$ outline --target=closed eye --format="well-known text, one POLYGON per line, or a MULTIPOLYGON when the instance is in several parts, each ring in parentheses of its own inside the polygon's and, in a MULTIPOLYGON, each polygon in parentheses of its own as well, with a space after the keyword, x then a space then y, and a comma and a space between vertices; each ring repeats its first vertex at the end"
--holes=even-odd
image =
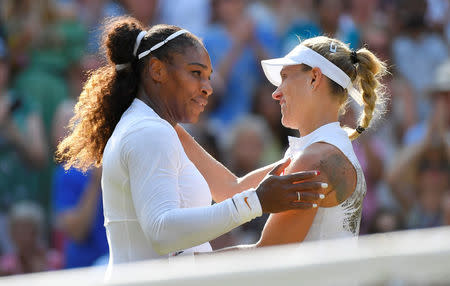
POLYGON ((201 71, 196 70, 191 72, 193 73, 193 74, 197 76, 201 76, 201 71))

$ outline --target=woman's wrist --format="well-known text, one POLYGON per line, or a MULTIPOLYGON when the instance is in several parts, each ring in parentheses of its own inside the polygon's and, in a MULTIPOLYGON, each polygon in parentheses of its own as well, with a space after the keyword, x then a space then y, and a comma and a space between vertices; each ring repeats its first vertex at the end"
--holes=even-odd
POLYGON ((251 188, 251 189, 236 194, 232 197, 232 201, 242 222, 246 222, 251 220, 262 215, 262 208, 258 197, 256 193, 255 189, 251 188))

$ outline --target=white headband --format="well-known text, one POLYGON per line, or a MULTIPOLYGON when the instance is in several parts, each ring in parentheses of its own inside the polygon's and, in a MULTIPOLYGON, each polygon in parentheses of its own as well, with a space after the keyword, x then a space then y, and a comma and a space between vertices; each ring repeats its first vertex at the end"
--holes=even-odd
MULTIPOLYGON (((138 59, 140 59, 146 56, 153 51, 159 48, 165 44, 169 41, 183 34, 189 32, 186 30, 180 30, 176 32, 167 37, 165 40, 158 43, 151 47, 150 49, 140 53, 138 56, 138 59)), ((138 44, 137 42, 137 45, 136 52, 139 46, 140 42, 140 40, 138 44)))
POLYGON ((282 81, 280 73, 283 67, 283 66, 305 64, 313 68, 316 67, 320 68, 322 73, 348 91, 348 93, 360 106, 364 105, 361 94, 353 85, 349 76, 333 63, 315 51, 301 44, 297 46, 283 58, 278 58, 261 61, 262 67, 266 76, 271 83, 276 86, 280 85, 282 81))
MULTIPOLYGON (((169 41, 177 37, 182 34, 186 33, 189 31, 183 29, 176 32, 167 37, 165 40, 158 43, 151 47, 150 49, 140 53, 137 57, 138 57, 138 60, 146 56, 152 52, 153 51, 159 48, 165 44, 169 41)), ((138 35, 136 39, 133 51, 133 55, 136 56, 137 51, 143 38, 144 38, 148 31, 141 31, 138 35)), ((119 71, 131 65, 128 63, 124 64, 116 64, 115 66, 117 71, 119 71)))

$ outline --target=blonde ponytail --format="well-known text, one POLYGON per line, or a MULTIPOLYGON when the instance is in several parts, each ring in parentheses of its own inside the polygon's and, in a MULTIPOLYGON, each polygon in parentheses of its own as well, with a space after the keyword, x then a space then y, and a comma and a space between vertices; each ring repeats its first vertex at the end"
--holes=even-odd
POLYGON ((380 60, 371 52, 364 47, 356 52, 356 82, 359 83, 362 93, 362 97, 364 104, 364 108, 356 129, 352 129, 349 133, 350 140, 356 139, 364 130, 368 128, 373 117, 377 104, 384 102, 382 86, 380 82, 381 77, 386 74, 386 68, 385 63, 380 60))

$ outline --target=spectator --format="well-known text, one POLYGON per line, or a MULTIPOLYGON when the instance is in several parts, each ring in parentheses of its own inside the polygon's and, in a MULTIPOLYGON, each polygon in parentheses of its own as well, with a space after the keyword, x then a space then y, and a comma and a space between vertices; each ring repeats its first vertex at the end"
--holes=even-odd
POLYGON ((145 25, 145 26, 155 24, 157 20, 156 16, 158 4, 158 0, 122 0, 121 2, 127 13, 131 14, 135 18, 145 25))
POLYGON ((369 227, 368 232, 370 234, 379 233, 383 233, 401 230, 403 229, 403 225, 402 218, 399 212, 393 209, 379 208, 375 214, 369 227))
MULTIPOLYGON (((52 196, 53 201, 54 229, 55 245, 62 245, 65 257, 65 268, 71 268, 89 266, 93 265, 97 260, 108 254, 108 246, 105 232, 100 182, 101 174, 101 170, 93 170, 85 174, 75 169, 71 169, 66 173, 62 166, 57 166, 54 172, 52 196)), ((73 115, 73 101, 66 101, 58 111, 55 123, 53 127, 53 133, 54 143, 59 142, 64 134, 65 128, 68 124, 69 120, 73 115)))
MULTIPOLYGON (((33 26, 32 38, 26 43, 30 45, 28 50, 29 62, 26 67, 17 76, 14 80, 14 86, 18 92, 25 94, 30 102, 39 107, 43 119, 48 137, 51 132, 50 128, 52 123, 54 113, 59 104, 68 97, 68 89, 65 80, 65 74, 70 65, 78 61, 84 53, 87 33, 83 26, 74 17, 64 18, 58 6, 51 0, 40 1, 36 11, 32 10, 28 11, 29 15, 21 15, 27 18, 35 19, 33 26)), ((18 5, 22 1, 13 1, 18 5)))
POLYGON ((55 221, 57 229, 62 231, 66 240, 64 244, 65 268, 70 268, 90 266, 94 264, 97 260, 108 253, 108 246, 105 233, 103 211, 101 199, 101 190, 100 186, 101 170, 95 170, 84 174, 74 169, 69 170, 66 174, 62 166, 58 166, 55 172, 54 178, 53 201, 55 221))
POLYGON ((439 64, 446 60, 448 56, 448 47, 439 34, 432 33, 428 32, 425 24, 426 0, 417 0, 411 1, 401 0, 397 8, 399 21, 401 26, 401 33, 394 39, 392 44, 393 56, 393 61, 400 75, 407 79, 414 89, 414 93, 416 97, 419 119, 423 120, 430 113, 430 104, 429 99, 426 95, 426 89, 432 82, 435 71, 439 64))
MULTIPOLYGON (((434 116, 430 116, 430 120, 438 121, 431 124, 441 132, 448 144, 449 144, 450 120, 450 59, 447 60, 439 66, 434 74, 434 78, 432 84, 430 85, 429 92, 430 98, 437 112, 434 116)), ((404 139, 404 144, 409 145, 419 142, 426 136, 427 128, 430 123, 425 120, 409 129, 406 133, 404 139)))
MULTIPOLYGON (((257 22, 247 16, 247 1, 241 0, 213 0, 212 5, 212 11, 213 23, 206 33, 204 43, 210 54, 214 70, 212 82, 215 94, 210 100, 219 100, 217 108, 210 114, 216 125, 216 130, 226 131, 238 117, 247 114, 251 108, 252 97, 255 87, 262 80, 259 64, 260 60, 269 58, 277 53, 277 41, 272 29, 257 22)), ((225 133, 219 131, 219 135, 225 133)))
POLYGON ((44 212, 37 204, 30 202, 23 201, 13 205, 9 214, 10 231, 12 240, 15 247, 15 251, 5 255, 0 258, 0 276, 4 275, 21 274, 60 269, 62 265, 61 255, 55 251, 46 249, 43 239, 44 233, 44 212))
POLYGON ((437 105, 435 113, 429 123, 427 134, 424 139, 417 143, 406 147, 400 153, 394 162, 388 175, 388 182, 390 183, 394 196, 396 197, 402 208, 406 223, 409 228, 419 228, 437 226, 442 225, 441 216, 441 199, 445 191, 448 190, 450 181, 450 167, 449 148, 441 128, 443 116, 445 106, 437 105), (398 178, 403 178, 399 182, 398 178))
POLYGON ((205 35, 209 22, 211 9, 209 0, 191 0, 187 1, 171 0, 164 0, 159 2, 160 22, 162 23, 179 26, 190 31, 201 38, 205 35))
POLYGON ((228 154, 228 166, 232 172, 238 176, 243 176, 260 167, 264 164, 268 164, 273 162, 263 162, 264 154, 269 146, 271 146, 272 136, 266 122, 261 117, 248 115, 237 120, 231 130, 226 146, 225 154, 228 154))
POLYGON ((8 229, 6 226, 6 217, 10 206, 19 201, 24 200, 44 201, 37 184, 38 180, 38 176, 37 169, 41 168, 46 165, 47 156, 48 152, 46 144, 44 129, 41 116, 38 109, 29 102, 28 99, 9 86, 9 76, 10 70, 7 52, 0 38, 0 251, 11 251, 11 242, 8 235, 8 229), (33 141, 33 145, 28 143, 33 141))
POLYGON ((353 49, 360 47, 360 32, 350 16, 344 13, 344 7, 342 1, 336 0, 315 0, 315 6, 317 15, 315 19, 300 19, 291 26, 283 37, 283 45, 282 49, 285 53, 289 51, 298 44, 298 36, 302 40, 317 36, 324 35, 336 38, 349 45, 353 49))
POLYGON ((89 54, 95 54, 101 51, 99 45, 102 32, 101 28, 101 24, 106 18, 123 15, 125 12, 124 8, 118 3, 120 1, 98 0, 59 0, 62 12, 68 16, 66 17, 73 17, 78 19, 88 32, 86 51, 89 54))

